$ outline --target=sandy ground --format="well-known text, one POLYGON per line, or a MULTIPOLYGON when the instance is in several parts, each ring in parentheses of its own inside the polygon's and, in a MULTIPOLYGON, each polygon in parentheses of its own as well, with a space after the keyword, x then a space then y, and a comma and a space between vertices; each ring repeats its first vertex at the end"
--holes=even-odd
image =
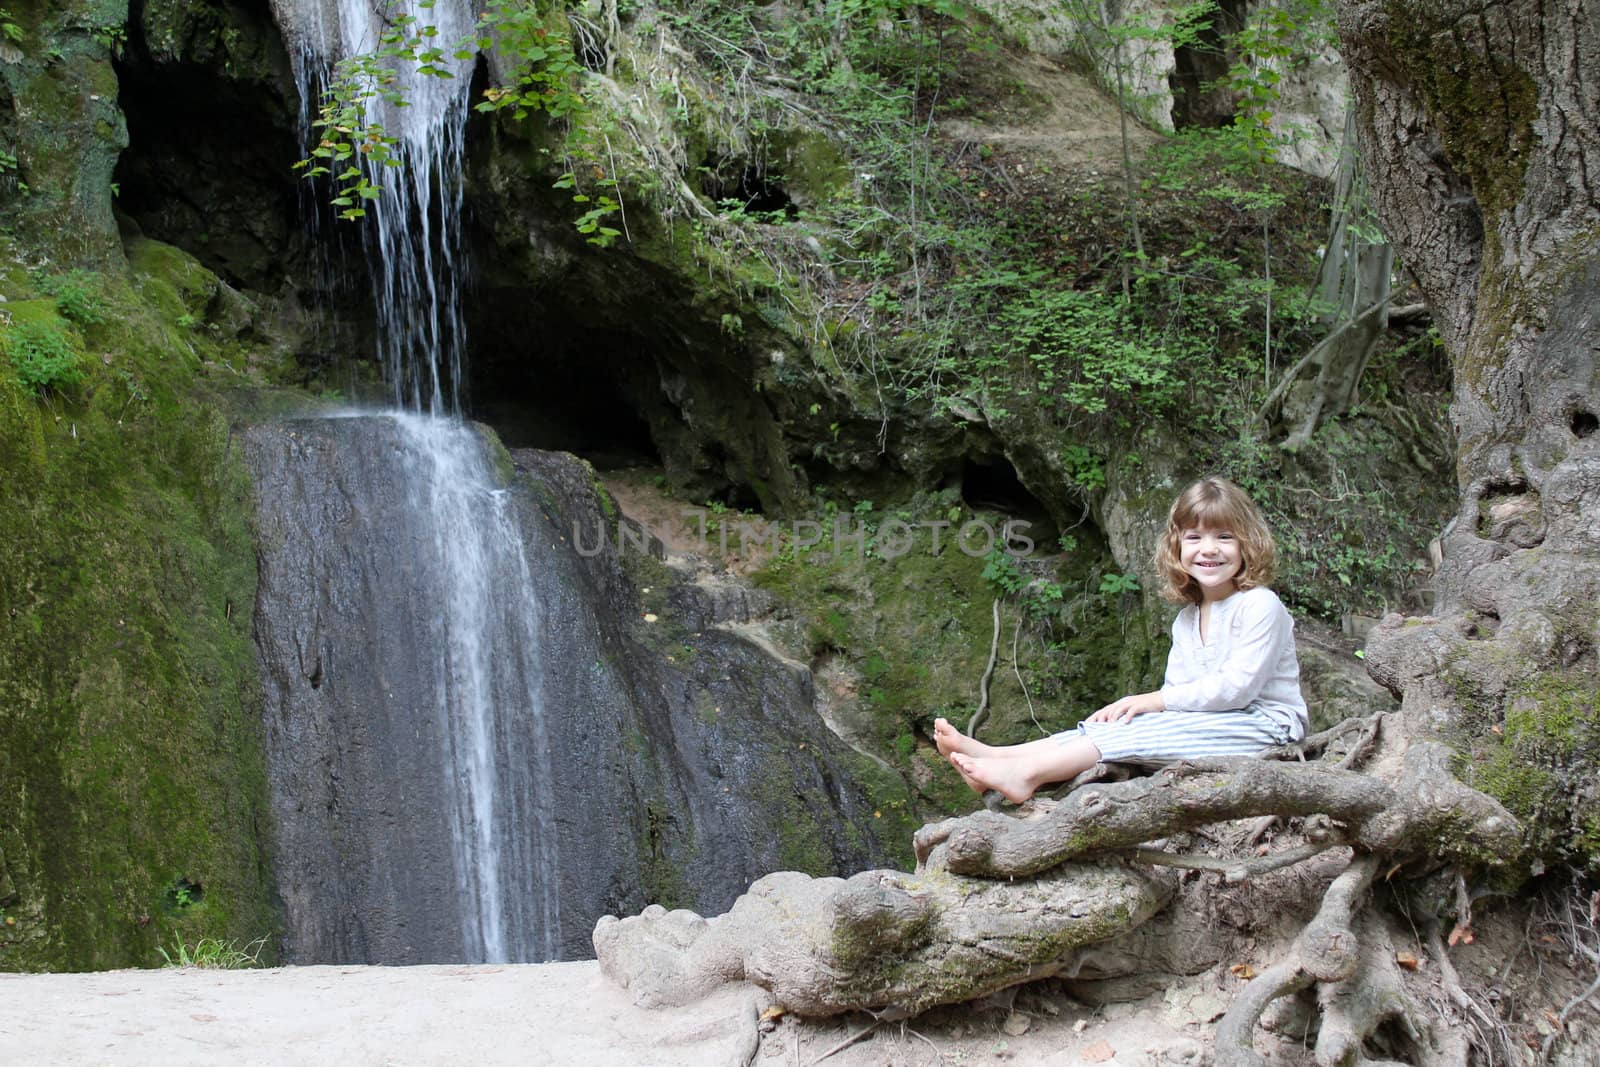
POLYGON ((511 966, 305 967, 235 971, 176 969, 37 975, 0 974, 0 1065, 113 1065, 123 1067, 337 1063, 344 1067, 375 1065, 549 1065, 553 1067, 706 1067, 812 1065, 851 1036, 871 1032, 827 1058, 828 1067, 954 1064, 1144 1067, 1201 1063, 1202 1035, 1150 1009, 1093 1012, 1066 999, 1028 993, 1001 1007, 951 1009, 912 1021, 874 1027, 865 1015, 815 1023, 783 1018, 757 1034, 753 991, 737 986, 684 1009, 640 1010, 590 962, 511 966))
POLYGON ((633 1007, 624 993, 602 979, 593 961, 528 966, 310 967, 231 971, 195 969, 131 970, 85 974, 0 975, 0 1065, 273 1065, 326 1062, 354 1065, 500 1064, 641 1065, 697 1067, 732 1062, 749 1010, 747 994, 732 992, 677 1013, 651 1012, 633 1007))

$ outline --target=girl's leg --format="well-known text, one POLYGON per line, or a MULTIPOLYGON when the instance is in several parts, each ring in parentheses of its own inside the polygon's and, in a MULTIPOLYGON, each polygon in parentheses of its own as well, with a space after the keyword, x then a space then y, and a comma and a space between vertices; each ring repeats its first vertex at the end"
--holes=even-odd
POLYGON ((1005 756, 986 756, 955 752, 948 758, 971 787, 978 790, 995 789, 1014 803, 1020 803, 1032 796, 1037 789, 1046 784, 1070 780, 1100 761, 1100 750, 1087 737, 1079 736, 1060 741, 1049 739, 1020 746, 1005 756))
POLYGON ((1011 746, 993 746, 985 744, 962 733, 945 719, 937 718, 934 727, 934 739, 939 752, 946 757, 958 752, 971 756, 1002 758, 1011 758, 1038 753, 1047 748, 1059 747, 1060 743, 1053 738, 1046 738, 1011 746))

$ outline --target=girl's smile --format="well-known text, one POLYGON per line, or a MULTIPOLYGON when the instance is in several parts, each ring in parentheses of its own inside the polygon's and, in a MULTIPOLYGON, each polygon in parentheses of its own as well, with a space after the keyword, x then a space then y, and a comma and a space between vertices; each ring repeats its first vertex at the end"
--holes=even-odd
POLYGON ((1187 529, 1180 536, 1180 566, 1198 585, 1205 600, 1212 601, 1224 598, 1235 590, 1234 581, 1242 569, 1242 554, 1238 540, 1231 530, 1187 529))

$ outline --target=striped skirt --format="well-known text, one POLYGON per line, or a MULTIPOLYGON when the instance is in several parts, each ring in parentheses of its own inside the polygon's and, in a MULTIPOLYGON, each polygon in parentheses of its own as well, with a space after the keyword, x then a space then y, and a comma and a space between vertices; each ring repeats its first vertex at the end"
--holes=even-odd
POLYGON ((1086 737, 1099 749, 1102 762, 1137 761, 1166 761, 1214 756, 1252 755, 1265 748, 1294 741, 1298 732, 1262 711, 1243 710, 1218 712, 1173 711, 1144 714, 1124 723, 1081 722, 1075 729, 1054 735, 1061 742, 1080 736, 1086 737))

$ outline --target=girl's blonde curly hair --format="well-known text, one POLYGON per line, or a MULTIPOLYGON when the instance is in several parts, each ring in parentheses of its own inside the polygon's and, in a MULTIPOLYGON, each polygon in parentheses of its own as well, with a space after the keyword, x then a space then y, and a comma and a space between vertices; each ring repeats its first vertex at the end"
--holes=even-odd
POLYGON ((1181 539, 1186 529, 1230 530, 1239 541, 1243 564, 1234 582, 1239 591, 1270 584, 1275 574, 1276 554, 1273 538, 1259 509, 1244 491, 1232 482, 1218 476, 1206 476, 1188 486, 1175 500, 1169 512, 1166 530, 1157 547, 1154 563, 1162 579, 1162 595, 1172 602, 1200 604, 1203 597, 1198 583, 1184 571, 1180 563, 1181 539))

